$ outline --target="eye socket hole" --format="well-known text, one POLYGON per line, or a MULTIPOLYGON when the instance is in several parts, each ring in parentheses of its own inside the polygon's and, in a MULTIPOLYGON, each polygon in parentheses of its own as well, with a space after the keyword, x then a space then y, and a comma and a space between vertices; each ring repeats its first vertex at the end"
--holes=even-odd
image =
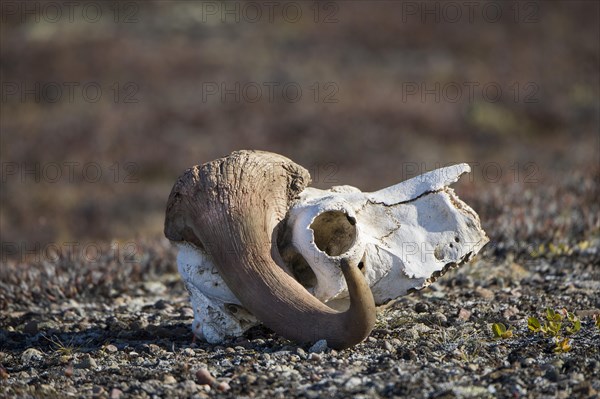
POLYGON ((237 313, 238 309, 236 305, 232 304, 227 304, 226 306, 227 310, 233 314, 237 313))
POLYGON ((360 262, 358 265, 359 270, 362 270, 360 271, 364 270, 364 262, 360 262))
POLYGON ((346 213, 339 211, 329 211, 323 213, 316 217, 310 227, 314 231, 315 245, 330 256, 338 256, 348 251, 354 244, 357 236, 356 223, 355 219, 350 217, 346 213))

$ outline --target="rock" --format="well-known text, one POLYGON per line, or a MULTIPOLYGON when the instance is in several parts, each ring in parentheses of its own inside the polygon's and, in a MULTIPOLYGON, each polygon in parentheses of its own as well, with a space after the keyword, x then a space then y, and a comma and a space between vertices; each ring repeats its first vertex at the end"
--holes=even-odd
POLYGON ((194 312, 192 308, 188 307, 183 307, 180 311, 180 315, 181 317, 186 319, 193 318, 194 316, 194 312))
POLYGON ((118 349, 115 345, 109 344, 110 345, 106 345, 104 349, 108 352, 111 353, 115 353, 119 350, 118 349))
POLYGON ((211 385, 215 380, 214 378, 207 369, 204 368, 200 368, 196 373, 196 379, 199 384, 204 385, 211 385))
POLYGON ((461 308, 459 311, 457 316, 459 320, 466 321, 470 318, 471 315, 471 312, 468 310, 464 308, 461 308))
POLYGON ((43 359, 44 358, 44 354, 40 351, 34 348, 30 348, 26 350, 25 350, 21 356, 21 360, 25 363, 29 363, 33 361, 38 361, 43 359))
POLYGON ((195 393, 197 390, 198 392, 198 386, 194 381, 190 380, 186 380, 182 383, 183 389, 183 390, 190 393, 195 393))
POLYGON ((162 299, 159 299, 154 305, 155 308, 160 310, 164 310, 172 307, 171 306, 169 303, 162 299))
POLYGON ((313 345, 309 348, 309 353, 319 353, 324 352, 328 349, 327 342, 326 340, 319 340, 313 345))
POLYGON ((110 393, 110 399, 120 399, 123 393, 120 389, 116 388, 113 388, 110 393))
POLYGON ((545 378, 552 382, 558 382, 559 378, 560 380, 560 375, 556 369, 555 367, 549 367, 545 374, 544 375, 545 378))
POLYGON ((429 311, 429 307, 427 303, 421 302, 419 302, 415 304, 414 309, 417 313, 425 313, 429 311))
POLYGON ((222 382, 217 384, 216 388, 218 391, 225 392, 231 389, 230 385, 229 384, 225 382, 222 382))
POLYGON ((494 298, 495 296, 494 292, 492 290, 485 288, 479 287, 475 289, 475 294, 480 297, 484 299, 490 300, 494 298))
POLYGON ((97 364, 96 362, 91 356, 87 355, 78 363, 76 367, 80 369, 93 369, 97 368, 97 364))
POLYGON ((321 360, 321 356, 319 354, 315 353, 311 353, 309 357, 309 360, 318 362, 319 361, 321 360))
POLYGON ((435 325, 439 325, 443 326, 447 324, 447 318, 444 314, 440 312, 436 312, 431 315, 432 317, 431 324, 435 325))
POLYGON ((388 340, 384 341, 383 346, 386 351, 390 352, 390 353, 394 351, 394 347, 393 346, 388 340))
POLYGON ((517 307, 513 306, 509 306, 503 313, 503 315, 506 319, 510 319, 520 313, 520 311, 517 307))
POLYGON ((24 326, 23 331, 26 334, 30 335, 34 335, 38 333, 39 332, 38 323, 37 321, 33 320, 29 322, 24 326))
POLYGON ((522 363, 523 366, 533 366, 531 365, 535 364, 535 359, 528 357, 529 358, 525 358, 522 363))
POLYGON ((39 390, 45 395, 49 396, 56 393, 56 391, 54 387, 48 384, 42 384, 39 386, 39 390))
POLYGON ((362 380, 358 377, 353 376, 346 381, 344 385, 344 388, 351 391, 357 388, 362 384, 362 380))
POLYGON ((255 375, 251 374, 243 374, 241 375, 240 375, 239 379, 242 384, 249 385, 253 384, 258 379, 255 375))
POLYGON ((178 383, 177 382, 177 381, 172 375, 166 374, 163 378, 163 383, 169 385, 178 383))
POLYGON ((164 293, 167 289, 165 285, 161 282, 153 281, 148 281, 143 283, 143 286, 144 290, 152 294, 159 295, 164 293))

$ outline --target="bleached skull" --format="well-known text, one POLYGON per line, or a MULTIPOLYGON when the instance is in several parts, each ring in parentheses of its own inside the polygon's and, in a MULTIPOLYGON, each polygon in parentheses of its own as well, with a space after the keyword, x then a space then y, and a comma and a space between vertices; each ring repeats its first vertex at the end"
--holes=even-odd
MULTIPOLYGON (((429 172, 398 184, 372 193, 364 193, 352 186, 339 186, 326 190, 305 187, 306 181, 298 189, 293 198, 289 198, 286 209, 265 214, 267 221, 269 242, 258 246, 268 252, 283 273, 278 278, 285 281, 290 275, 309 293, 328 306, 333 315, 318 320, 332 320, 340 314, 332 310, 362 312, 352 309, 345 273, 340 266, 343 262, 360 267, 359 280, 366 282, 376 305, 384 304, 411 291, 425 287, 446 271, 467 261, 488 242, 476 213, 456 196, 449 186, 470 169, 466 163, 429 172)), ((179 244, 178 268, 190 293, 195 316, 194 333, 210 342, 220 342, 227 336, 237 336, 262 321, 279 332, 298 340, 313 340, 327 338, 340 348, 360 342, 365 336, 364 332, 351 338, 340 338, 337 344, 335 332, 326 333, 323 324, 307 334, 308 326, 300 325, 292 332, 261 319, 269 316, 256 317, 248 308, 253 306, 258 314, 270 299, 265 299, 259 305, 253 304, 254 298, 246 294, 245 280, 239 279, 227 286, 215 259, 215 249, 207 247, 222 245, 218 240, 207 245, 198 236, 209 237, 198 232, 201 222, 188 221, 204 217, 218 218, 217 214, 205 215, 186 211, 184 217, 188 222, 169 223, 175 217, 167 209, 166 236, 179 244)), ((270 153, 240 152, 229 156, 251 159, 274 156, 292 162, 270 153)), ((286 281, 281 287, 274 287, 274 303, 285 302, 286 281)), ((227 169, 229 182, 235 187, 244 172, 227 169)), ((259 202, 251 201, 250 209, 262 215, 259 202)), ((232 206, 225 213, 235 208, 234 200, 227 199, 232 206)), ((183 193, 175 184, 174 192, 183 193)), ((237 166, 237 162, 227 164, 231 168, 237 166)), ((237 277, 235 270, 225 270, 237 277)), ((200 179, 193 179, 193 184, 198 185, 200 179)), ((273 177, 263 173, 266 180, 273 177)))

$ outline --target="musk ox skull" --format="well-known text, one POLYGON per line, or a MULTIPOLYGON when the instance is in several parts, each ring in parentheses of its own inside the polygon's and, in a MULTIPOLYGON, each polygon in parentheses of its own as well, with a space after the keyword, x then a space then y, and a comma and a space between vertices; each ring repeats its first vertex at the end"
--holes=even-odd
POLYGON ((165 236, 179 246, 178 267, 190 293, 195 316, 193 328, 195 334, 211 342, 220 342, 227 336, 237 336, 260 322, 285 337, 302 342, 326 339, 331 348, 345 348, 361 342, 370 332, 375 322, 375 307, 414 290, 425 287, 446 271, 467 261, 488 241, 475 212, 457 197, 448 186, 469 170, 469 165, 462 164, 436 170, 373 193, 364 193, 352 186, 339 186, 326 190, 307 188, 311 178, 305 169, 280 155, 255 151, 238 151, 229 156, 187 170, 174 185, 168 201, 165 224, 165 236))

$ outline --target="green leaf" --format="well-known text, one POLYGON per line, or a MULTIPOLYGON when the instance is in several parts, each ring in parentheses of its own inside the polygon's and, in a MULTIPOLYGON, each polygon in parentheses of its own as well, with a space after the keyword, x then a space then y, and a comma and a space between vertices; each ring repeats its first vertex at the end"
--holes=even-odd
POLYGON ((550 335, 556 336, 559 334, 562 324, 562 323, 554 321, 549 321, 546 329, 547 333, 552 334, 550 335))
POLYGON ((538 319, 534 317, 529 317, 528 320, 528 329, 535 333, 536 332, 540 332, 542 327, 538 319))
POLYGON ((579 319, 575 319, 573 322, 573 326, 571 327, 567 327, 566 330, 568 334, 573 334, 577 333, 580 329, 581 327, 581 323, 579 319))
POLYGON ((494 323, 492 326, 492 330, 495 337, 498 338, 502 338, 503 335, 506 331, 506 327, 501 323, 494 323))
POLYGON ((558 322, 562 321, 562 315, 554 310, 549 308, 547 308, 546 311, 546 317, 548 321, 551 321, 558 322))

